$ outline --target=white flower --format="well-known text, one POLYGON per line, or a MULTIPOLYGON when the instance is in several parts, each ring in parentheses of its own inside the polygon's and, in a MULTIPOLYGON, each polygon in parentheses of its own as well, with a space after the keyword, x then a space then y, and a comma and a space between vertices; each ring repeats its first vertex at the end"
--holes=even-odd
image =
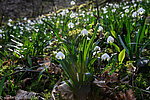
POLYGON ((83 10, 82 13, 83 14, 86 12, 83 10))
POLYGON ((22 19, 26 21, 28 19, 25 17, 22 19))
POLYGON ((116 8, 119 8, 119 5, 117 4, 115 4, 116 8))
POLYGON ((113 6, 112 2, 111 4, 110 2, 109 6, 113 6))
POLYGON ((93 12, 91 12, 91 18, 93 16, 93 12))
POLYGON ((84 35, 82 36, 88 35, 88 31, 85 29, 82 30, 80 35, 84 35))
POLYGON ((134 4, 134 7, 138 6, 136 5, 138 4, 134 4))
POLYGON ((0 33, 4 33, 3 32, 0 28, 0 33))
POLYGON ((137 12, 133 12, 132 17, 137 17, 137 12))
POLYGON ((106 18, 108 18, 108 15, 106 15, 106 18))
POLYGON ((87 15, 91 14, 89 13, 91 12, 87 12, 87 15))
POLYGON ((107 39, 107 43, 113 43, 114 42, 114 38, 111 36, 110 35, 107 39))
POLYGON ((117 9, 112 9, 112 12, 115 12, 116 10, 117 9))
POLYGON ((75 1, 71 1, 70 5, 71 3, 71 5, 75 5, 75 1))
POLYGON ((95 46, 94 51, 97 51, 95 50, 99 51, 102 49, 98 46, 95 46))
POLYGON ((99 32, 103 31, 103 27, 101 26, 100 25, 97 31, 99 32))
POLYGON ((26 21, 29 23, 31 23, 31 20, 26 21))
POLYGON ((2 34, 0 34, 0 38, 2 38, 2 34))
POLYGON ((11 27, 13 25, 10 23, 10 22, 6 24, 11 27))
POLYGON ((109 11, 104 11, 104 14, 108 12, 109 11))
POLYGON ((71 13, 70 16, 70 18, 74 18, 76 15, 73 13, 71 13))
POLYGON ((145 11, 145 9, 141 8, 139 8, 137 12, 140 14, 143 14, 145 11))
POLYGON ((20 34, 23 34, 22 30, 21 32, 20 30, 20 34))
POLYGON ((8 22, 12 22, 12 19, 9 19, 8 22))
POLYGON ((57 54, 57 51, 53 51, 53 54, 57 54))
POLYGON ((71 21, 68 25, 68 28, 73 28, 74 26, 74 25, 71 21))
POLYGON ((87 40, 90 40, 89 36, 88 38, 87 36, 87 40))
POLYGON ((78 20, 75 25, 79 25, 80 23, 78 20))
POLYGON ((59 22, 62 24, 63 24, 63 21, 59 22))
POLYGON ((125 9, 129 8, 129 6, 125 6, 125 7, 122 8, 125 9))
POLYGON ((95 51, 94 53, 93 51, 93 56, 94 56, 99 53, 101 52, 99 51, 95 51))
POLYGON ((133 5, 135 2, 135 0, 132 0, 133 5))
POLYGON ((60 51, 56 54, 56 58, 58 59, 62 59, 60 60, 65 59, 65 55, 60 51))
POLYGON ((1 48, 2 48, 1 44, 0 47, 1 48))
POLYGON ((129 9, 127 9, 126 8, 125 13, 129 13, 129 9))
POLYGON ((106 11, 108 9, 105 7, 101 9, 104 11, 106 11))
POLYGON ((124 17, 124 14, 121 14, 121 17, 124 17))
POLYGON ((103 8, 102 9, 104 14, 108 12, 106 7, 105 7, 103 8))
POLYGON ((16 29, 16 26, 14 26, 13 29, 16 29))
POLYGON ((97 55, 96 54, 96 52, 93 52, 93 56, 97 55))
POLYGON ((60 14, 63 16, 66 14, 64 9, 60 14))
POLYGON ((106 53, 102 55, 101 58, 103 60, 107 60, 107 62, 110 58, 110 56, 106 53))

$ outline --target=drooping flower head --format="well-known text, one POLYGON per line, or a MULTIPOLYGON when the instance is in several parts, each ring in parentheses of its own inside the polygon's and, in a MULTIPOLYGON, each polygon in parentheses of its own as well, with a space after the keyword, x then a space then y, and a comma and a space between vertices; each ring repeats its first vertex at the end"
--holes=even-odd
POLYGON ((84 36, 87 35, 88 37, 88 31, 85 29, 82 30, 80 35, 84 36))
POLYGON ((99 26, 97 31, 99 32, 103 31, 103 27, 101 26, 99 26))
POLYGON ((100 51, 102 49, 98 46, 95 46, 94 51, 100 51))
POLYGON ((87 40, 90 40, 89 36, 88 38, 87 36, 87 40))
POLYGON ((133 12, 132 17, 137 17, 138 13, 137 15, 137 12, 133 12))
POLYGON ((60 51, 56 54, 56 58, 59 60, 65 59, 65 55, 60 51))
POLYGON ((125 13, 129 13, 129 9, 127 9, 126 8, 125 13))
POLYGON ((101 57, 101 59, 105 61, 106 59, 108 61, 110 58, 110 56, 106 53, 104 53, 101 57))
POLYGON ((70 3, 71 5, 75 5, 75 1, 71 1, 70 3))
POLYGON ((141 8, 139 8, 137 12, 140 14, 143 14, 145 11, 145 9, 141 8))
POLYGON ((110 35, 107 39, 107 43, 113 43, 114 42, 114 38, 111 36, 110 35))
POLYGON ((73 28, 74 26, 74 25, 71 21, 68 25, 68 28, 73 28))
POLYGON ((70 18, 73 18, 77 15, 76 14, 72 12, 70 15, 70 18))

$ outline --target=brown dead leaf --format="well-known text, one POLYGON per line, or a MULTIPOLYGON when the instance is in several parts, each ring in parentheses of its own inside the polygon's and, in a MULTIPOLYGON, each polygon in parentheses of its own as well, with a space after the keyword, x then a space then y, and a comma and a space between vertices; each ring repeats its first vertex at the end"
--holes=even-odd
POLYGON ((15 100, 28 100, 32 98, 32 97, 36 97, 37 93, 33 92, 29 92, 19 89, 16 96, 15 95, 15 100))
POLYGON ((25 78, 22 83, 23 83, 23 88, 27 86, 27 84, 29 84, 31 82, 32 78, 25 78))
POLYGON ((2 99, 6 100, 15 100, 15 97, 8 95, 2 99))
POLYGON ((102 79, 105 80, 106 83, 113 83, 118 82, 118 74, 116 73, 114 73, 110 76, 108 71, 104 72, 104 74, 102 75, 102 79))
POLYGON ((61 95, 63 99, 68 100, 74 100, 74 95, 70 88, 66 83, 65 81, 64 83, 58 86, 58 90, 61 91, 61 95))
POLYGON ((122 79, 119 81, 123 84, 125 84, 129 83, 130 80, 128 80, 129 75, 126 76, 122 79))
POLYGON ((136 100, 136 99, 132 90, 133 89, 130 89, 126 91, 126 96, 127 100, 136 100))
POLYGON ((136 66, 135 68, 134 65, 131 63, 128 64, 129 68, 128 69, 130 73, 132 73, 136 70, 136 66))
POLYGON ((121 100, 125 100, 125 97, 126 99, 125 92, 124 94, 121 90, 118 95, 118 96, 120 99, 121 100))

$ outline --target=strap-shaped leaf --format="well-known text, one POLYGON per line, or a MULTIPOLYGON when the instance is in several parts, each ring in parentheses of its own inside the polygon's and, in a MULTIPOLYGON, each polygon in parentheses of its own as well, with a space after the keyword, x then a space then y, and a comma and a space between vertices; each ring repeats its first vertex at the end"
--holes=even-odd
POLYGON ((129 52, 122 39, 120 35, 119 34, 119 39, 126 52, 128 55, 129 57, 129 52))
POLYGON ((115 31, 111 31, 111 35, 112 34, 114 38, 117 38, 117 35, 115 31))
POLYGON ((99 25, 98 24, 91 39, 87 45, 87 47, 84 52, 84 61, 86 61, 87 53, 88 55, 89 50, 93 43, 98 29, 99 25))
POLYGON ((120 53, 120 48, 114 43, 109 43, 114 46, 118 53, 119 51, 120 53))
POLYGON ((125 57, 125 49, 123 49, 120 53, 118 57, 119 63, 119 65, 122 64, 123 61, 125 57))
POLYGON ((0 88, 0 97, 1 95, 3 90, 3 86, 5 81, 5 74, 2 80, 1 79, 0 88))

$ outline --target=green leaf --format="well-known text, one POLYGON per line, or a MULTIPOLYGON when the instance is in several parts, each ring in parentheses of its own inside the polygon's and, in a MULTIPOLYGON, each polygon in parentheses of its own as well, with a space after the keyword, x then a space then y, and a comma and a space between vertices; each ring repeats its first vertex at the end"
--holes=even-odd
POLYGON ((114 38, 117 38, 117 35, 115 31, 111 31, 111 35, 112 34, 114 38))
POLYGON ((142 30, 142 31, 139 38, 139 42, 140 44, 144 36, 146 25, 145 23, 142 30))
POLYGON ((114 43, 110 43, 110 45, 113 45, 118 52, 120 52, 120 48, 114 43))
MULTIPOLYGON (((89 49, 90 49, 93 43, 98 29, 99 25, 98 24, 91 39, 87 45, 87 47, 84 52, 84 61, 87 61, 86 60, 87 54, 89 53, 89 49)), ((86 62, 84 62, 84 63, 85 63, 86 62)))
POLYGON ((143 27, 143 25, 140 26, 137 38, 136 43, 135 52, 137 52, 138 48, 138 43, 141 43, 142 38, 143 39, 146 26, 146 25, 145 23, 143 27))
POLYGON ((94 21, 93 21, 90 26, 91 29, 94 24, 94 21))
POLYGON ((128 55, 129 57, 129 52, 122 39, 120 35, 119 34, 119 39, 122 45, 126 51, 126 52, 128 55))
POLYGON ((27 61, 28 59, 28 64, 29 64, 31 68, 32 66, 32 61, 30 57, 28 55, 27 61))
POLYGON ((120 53, 118 57, 119 63, 119 65, 122 64, 123 61, 125 57, 125 49, 123 49, 120 53))
POLYGON ((142 48, 140 49, 139 56, 141 55, 143 50, 146 46, 150 44, 150 41, 146 41, 148 42, 145 42, 142 48))
POLYGON ((94 64, 94 63, 97 59, 98 58, 94 58, 89 62, 88 67, 89 67, 94 64))
POLYGON ((1 79, 0 88, 0 97, 1 95, 3 90, 3 86, 5 81, 5 74, 2 80, 1 79))
POLYGON ((113 69, 110 73, 110 75, 114 73, 116 70, 117 69, 121 66, 121 64, 119 65, 113 69))

